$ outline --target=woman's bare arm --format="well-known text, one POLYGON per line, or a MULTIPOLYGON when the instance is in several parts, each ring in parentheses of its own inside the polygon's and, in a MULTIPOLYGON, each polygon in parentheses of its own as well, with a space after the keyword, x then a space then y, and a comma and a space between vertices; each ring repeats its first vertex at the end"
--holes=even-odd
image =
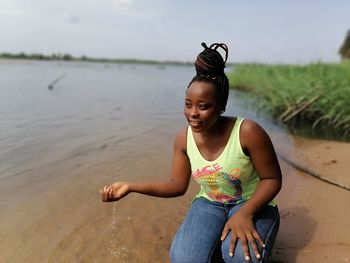
POLYGON ((276 154, 272 143, 268 135, 263 128, 262 128, 256 123, 250 120, 246 120, 242 123, 241 132, 241 141, 242 147, 250 157, 257 172, 260 179, 260 181, 254 193, 248 202, 241 208, 250 214, 253 215, 270 202, 276 196, 280 189, 282 184, 282 177, 280 168, 276 154))
POLYGON ((134 192, 152 196, 162 197, 166 198, 179 196, 184 194, 188 187, 191 173, 190 164, 186 151, 186 129, 183 129, 177 136, 174 145, 174 149, 172 167, 171 175, 169 179, 165 181, 132 182, 117 182, 107 187, 106 185, 101 191, 102 200, 106 202, 111 201, 116 201, 124 197, 129 193, 134 192))
POLYGON ((253 223, 253 217, 277 195, 281 187, 282 181, 281 171, 271 140, 265 131, 256 123, 247 119, 241 125, 240 136, 241 145, 244 152, 249 155, 260 179, 260 180, 254 193, 248 201, 239 209, 235 215, 230 218, 226 224, 222 234, 222 240, 224 240, 229 232, 232 231, 231 240, 231 244, 229 250, 229 254, 233 256, 237 240, 240 239, 241 244, 246 260, 250 259, 248 244, 249 241, 254 251, 255 255, 258 259, 261 257, 255 239, 264 247, 264 241, 262 240, 253 223))

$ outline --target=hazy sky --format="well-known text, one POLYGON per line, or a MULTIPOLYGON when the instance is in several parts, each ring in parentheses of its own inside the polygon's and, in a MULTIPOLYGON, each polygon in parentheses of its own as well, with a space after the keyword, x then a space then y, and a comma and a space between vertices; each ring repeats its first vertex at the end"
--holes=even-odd
POLYGON ((193 61, 196 54, 202 50, 200 43, 225 42, 229 48, 229 62, 305 63, 315 61, 339 61, 337 52, 350 26, 350 0, 344 0, 221 0, 173 0, 60 0, 56 1, 44 0, 0 0, 0 52, 55 53, 69 53, 76 56, 85 55, 96 57, 119 58, 130 58, 193 61))

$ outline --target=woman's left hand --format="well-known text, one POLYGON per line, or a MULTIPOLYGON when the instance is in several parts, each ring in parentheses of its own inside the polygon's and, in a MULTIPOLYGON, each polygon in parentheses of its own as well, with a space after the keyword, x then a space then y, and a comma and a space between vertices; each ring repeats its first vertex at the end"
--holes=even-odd
POLYGON ((265 247, 264 242, 261 238, 256 229, 253 222, 253 215, 246 213, 241 209, 228 220, 223 230, 221 238, 222 241, 225 240, 229 232, 231 231, 231 237, 229 249, 229 255, 233 258, 236 245, 237 239, 240 239, 241 244, 244 255, 246 260, 249 261, 250 259, 249 249, 248 242, 250 243, 253 250, 257 259, 260 259, 261 257, 256 241, 258 241, 262 247, 265 247))

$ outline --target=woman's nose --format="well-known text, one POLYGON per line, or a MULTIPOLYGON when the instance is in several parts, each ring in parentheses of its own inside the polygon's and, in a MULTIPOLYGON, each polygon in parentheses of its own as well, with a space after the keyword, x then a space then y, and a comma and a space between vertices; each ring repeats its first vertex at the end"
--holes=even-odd
POLYGON ((193 107, 191 110, 190 114, 192 118, 193 117, 198 116, 198 111, 196 107, 193 107))

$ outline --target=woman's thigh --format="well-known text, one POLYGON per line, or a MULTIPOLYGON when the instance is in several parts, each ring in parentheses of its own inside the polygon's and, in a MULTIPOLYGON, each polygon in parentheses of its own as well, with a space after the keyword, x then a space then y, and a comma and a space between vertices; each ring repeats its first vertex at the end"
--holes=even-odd
POLYGON ((171 263, 209 263, 215 248, 219 242, 223 228, 226 222, 225 212, 222 206, 213 203, 203 198, 200 198, 194 201, 185 219, 181 225, 174 238, 170 251, 171 263))
MULTIPOLYGON (((249 243, 249 249, 251 261, 248 262, 266 262, 266 261, 270 255, 279 227, 279 213, 277 207, 270 206, 266 206, 258 215, 254 217, 254 222, 256 229, 260 236, 265 242, 265 248, 262 248, 258 242, 257 243, 262 258, 258 260, 255 256, 254 251, 249 243)), ((233 258, 229 256, 229 248, 231 237, 231 231, 223 242, 221 247, 223 259, 224 259, 226 263, 233 262, 247 262, 244 258, 243 250, 242 249, 240 240, 237 241, 233 258)), ((238 210, 240 206, 236 206, 230 211, 229 216, 232 217, 237 210, 238 210)))

